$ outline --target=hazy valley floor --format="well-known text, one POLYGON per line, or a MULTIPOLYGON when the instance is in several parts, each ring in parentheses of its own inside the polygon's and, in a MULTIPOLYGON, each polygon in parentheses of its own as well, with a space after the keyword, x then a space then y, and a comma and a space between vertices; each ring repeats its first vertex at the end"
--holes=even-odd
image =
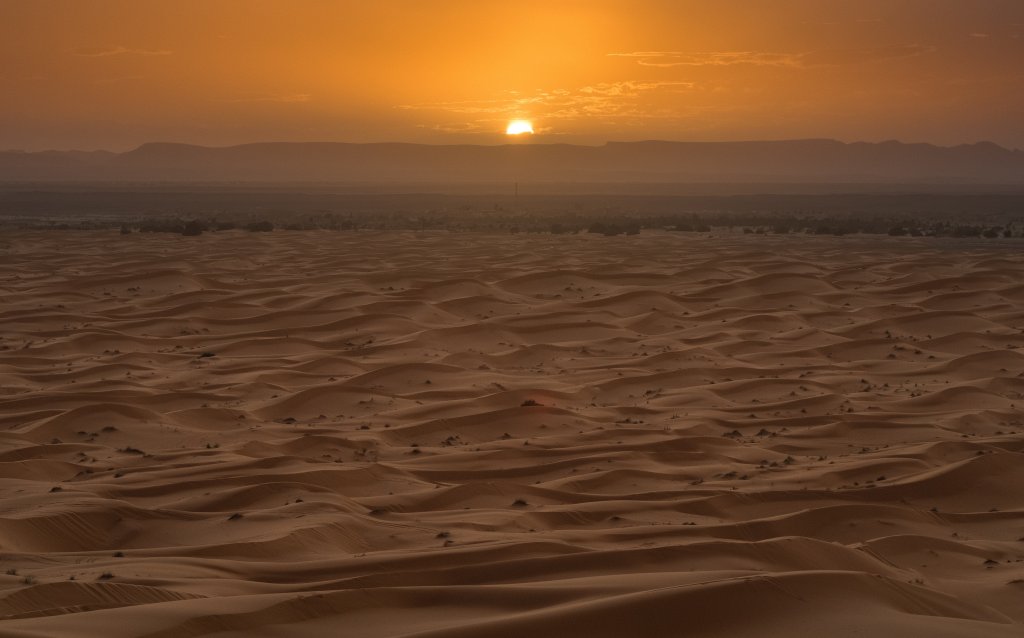
POLYGON ((1020 242, 646 233, 633 237, 325 232, 209 233, 197 237, 18 231, 0 237, 0 637, 395 636, 1024 636, 1024 260, 1020 242))

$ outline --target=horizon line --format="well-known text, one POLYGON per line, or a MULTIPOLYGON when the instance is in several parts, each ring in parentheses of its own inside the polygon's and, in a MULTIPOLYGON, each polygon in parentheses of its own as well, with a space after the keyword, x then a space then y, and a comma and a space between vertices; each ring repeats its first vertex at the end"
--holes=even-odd
POLYGON ((877 141, 858 140, 846 141, 837 138, 819 137, 803 138, 712 140, 680 140, 662 139, 610 140, 594 144, 538 141, 527 139, 497 143, 440 143, 397 141, 356 142, 332 140, 282 140, 256 141, 219 145, 210 145, 187 142, 156 140, 141 143, 126 150, 65 148, 48 148, 37 150, 29 150, 14 148, 0 150, 0 153, 17 154, 61 153, 99 153, 122 154, 134 152, 148 146, 180 146, 207 149, 226 149, 250 146, 289 145, 323 145, 378 146, 393 145, 431 147, 482 147, 489 148, 531 146, 568 146, 584 148, 601 148, 617 144, 700 144, 704 145, 789 143, 804 142, 830 142, 849 146, 861 144, 872 145, 895 144, 907 146, 925 146, 948 149, 978 146, 992 146, 1011 152, 1021 152, 1020 148, 1005 146, 991 140, 982 140, 952 144, 942 144, 924 141, 909 142, 893 138, 877 141))

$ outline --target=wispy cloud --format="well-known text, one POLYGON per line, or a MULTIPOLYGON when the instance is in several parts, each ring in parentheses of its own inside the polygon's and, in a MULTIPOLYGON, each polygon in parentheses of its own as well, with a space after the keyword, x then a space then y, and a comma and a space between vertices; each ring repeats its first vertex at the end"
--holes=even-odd
POLYGON ((304 103, 312 100, 312 95, 304 93, 296 93, 292 94, 281 94, 252 96, 229 98, 225 98, 216 100, 222 102, 242 103, 265 102, 288 103, 304 103))
MULTIPOLYGON (((462 116, 462 122, 425 124, 420 127, 450 133, 459 133, 492 131, 512 117, 532 117, 544 122, 579 119, 614 119, 618 121, 654 116, 649 100, 653 96, 696 91, 698 86, 694 82, 674 81, 649 82, 639 81, 619 81, 598 83, 572 89, 540 90, 525 94, 514 90, 496 97, 483 99, 398 105, 399 109, 442 113, 462 116)), ((537 132, 544 132, 545 128, 542 124, 537 132)))
POLYGON ((134 76, 108 77, 94 80, 93 84, 98 85, 104 85, 141 81, 145 79, 145 76, 136 75, 134 76))
POLYGON ((74 55, 86 57, 105 57, 125 55, 152 56, 165 56, 170 55, 174 52, 167 50, 136 49, 120 46, 115 46, 111 47, 82 47, 71 51, 74 55))
POLYGON ((805 53, 801 55, 801 66, 808 67, 835 66, 851 65, 917 57, 930 54, 937 51, 936 47, 914 44, 852 49, 840 49, 822 50, 805 53))
POLYGON ((676 90, 687 90, 695 88, 696 84, 692 82, 671 81, 655 82, 621 81, 623 82, 601 83, 581 88, 579 92, 585 95, 597 95, 621 97, 635 96, 643 92, 663 89, 676 90))
POLYGON ((879 18, 859 18, 852 21, 833 20, 831 21, 819 21, 805 20, 801 21, 801 24, 806 25, 815 25, 840 26, 852 24, 856 25, 875 24, 883 23, 883 20, 879 18))
POLYGON ((853 64, 923 55, 935 51, 934 47, 912 44, 855 49, 843 49, 825 50, 796 53, 785 53, 758 51, 700 52, 661 51, 643 51, 624 53, 609 53, 607 57, 632 58, 640 65, 655 67, 717 67, 743 65, 800 68, 853 64))
POLYGON ((691 66, 727 66, 745 64, 761 66, 798 66, 800 54, 793 54, 750 51, 710 52, 648 51, 640 51, 625 53, 614 53, 606 54, 610 57, 635 58, 638 64, 645 66, 662 67, 691 66))
POLYGON ((439 132, 452 134, 467 133, 479 133, 494 127, 486 127, 482 121, 473 121, 475 122, 455 123, 425 124, 417 124, 417 128, 433 130, 439 132))
POLYGON ((620 81, 593 84, 571 90, 567 89, 539 90, 530 94, 513 91, 499 97, 485 99, 400 105, 396 108, 408 110, 434 110, 469 115, 499 115, 504 118, 518 114, 541 113, 546 119, 577 117, 584 115, 612 117, 632 113, 631 105, 642 95, 658 92, 680 92, 692 90, 697 86, 693 82, 671 81, 656 82, 620 81))

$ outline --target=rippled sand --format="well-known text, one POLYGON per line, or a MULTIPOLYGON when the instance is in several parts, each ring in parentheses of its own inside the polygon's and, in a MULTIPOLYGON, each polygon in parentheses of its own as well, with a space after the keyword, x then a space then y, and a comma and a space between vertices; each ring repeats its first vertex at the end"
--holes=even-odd
POLYGON ((192 237, 91 232, 7 232, 0 245, 0 574, 0 635, 21 637, 338 636, 1023 636, 1024 627, 1024 263, 1019 242, 648 234, 633 237, 235 231, 192 237))

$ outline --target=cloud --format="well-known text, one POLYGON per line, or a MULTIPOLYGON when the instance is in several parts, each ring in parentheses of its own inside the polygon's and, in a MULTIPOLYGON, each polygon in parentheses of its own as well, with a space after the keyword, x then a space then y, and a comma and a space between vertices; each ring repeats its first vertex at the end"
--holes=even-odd
POLYGON ((933 53, 937 50, 934 46, 914 45, 897 45, 856 49, 842 49, 824 50, 805 53, 801 55, 801 65, 805 67, 836 66, 859 64, 906 58, 911 58, 933 53))
POLYGON ((883 20, 879 18, 859 18, 852 21, 853 22, 840 20, 826 21, 820 21, 804 20, 800 24, 807 25, 841 26, 851 24, 857 25, 874 24, 878 24, 883 23, 883 20))
POLYGON ((104 85, 115 84, 125 82, 133 82, 145 80, 145 76, 136 75, 134 76, 128 76, 114 77, 100 78, 93 81, 93 84, 98 85, 104 85))
POLYGON ((71 52, 75 55, 86 57, 106 57, 124 55, 155 56, 165 56, 170 55, 174 52, 167 50, 133 49, 122 46, 115 46, 113 47, 84 47, 76 49, 71 52))
POLYGON ((683 89, 694 89, 695 83, 691 82, 649 82, 624 81, 609 83, 600 83, 590 86, 583 87, 578 91, 586 95, 621 96, 634 96, 642 92, 669 87, 675 87, 683 89))
POLYGON ((547 119, 577 117, 585 115, 594 116, 614 117, 636 113, 632 107, 642 95, 654 92, 675 93, 692 90, 696 87, 695 83, 678 81, 649 82, 635 81, 619 81, 593 84, 572 90, 566 89, 540 90, 528 95, 510 91, 506 96, 487 99, 400 105, 396 108, 407 110, 433 110, 466 115, 484 116, 493 115, 503 119, 518 114, 535 113, 547 119))
POLYGON ((757 51, 703 52, 645 51, 626 53, 609 53, 607 57, 635 58, 639 65, 657 67, 676 67, 680 66, 707 67, 743 65, 801 68, 855 64, 918 56, 934 52, 934 47, 913 44, 855 49, 839 49, 794 53, 782 53, 757 51))
POLYGON ((640 65, 658 67, 693 66, 727 66, 745 64, 761 66, 797 66, 800 55, 752 51, 706 52, 646 51, 626 53, 611 53, 606 55, 613 57, 635 58, 640 65))
POLYGON ((982 39, 989 38, 991 34, 979 32, 974 32, 969 34, 969 37, 982 39))
MULTIPOLYGON (((528 94, 512 91, 497 97, 485 99, 398 105, 396 109, 430 111, 460 116, 458 123, 422 124, 422 128, 451 133, 481 132, 502 129, 507 120, 514 117, 530 117, 545 122, 581 119, 612 119, 620 123, 635 119, 666 115, 655 112, 649 103, 649 97, 689 92, 699 89, 695 83, 680 81, 647 82, 631 81, 606 82, 570 89, 539 90, 528 94)), ((538 128, 538 132, 551 129, 538 128)))
POLYGON ((312 101, 312 95, 304 93, 295 93, 293 94, 286 94, 266 95, 243 97, 223 99, 217 100, 223 102, 241 103, 264 102, 289 103, 302 103, 312 101))
POLYGON ((494 127, 488 127, 478 120, 477 122, 458 123, 446 124, 418 124, 417 128, 427 129, 439 132, 452 134, 463 133, 483 133, 494 127))

